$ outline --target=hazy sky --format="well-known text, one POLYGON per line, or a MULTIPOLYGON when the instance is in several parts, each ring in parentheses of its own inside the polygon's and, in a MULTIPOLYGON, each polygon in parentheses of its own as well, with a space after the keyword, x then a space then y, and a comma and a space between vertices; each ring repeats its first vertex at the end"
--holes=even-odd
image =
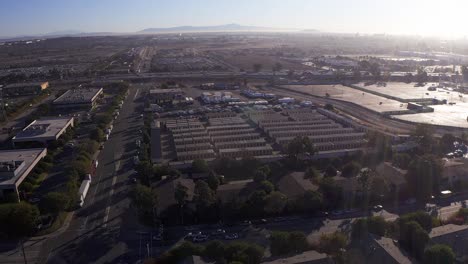
POLYGON ((87 32, 131 32, 150 27, 167 27, 187 25, 203 26, 236 23, 244 25, 289 28, 304 28, 335 32, 440 35, 447 37, 463 37, 468 35, 468 28, 464 19, 468 10, 468 0, 166 0, 0 0, 0 36, 8 36, 45 33, 72 29, 87 32))

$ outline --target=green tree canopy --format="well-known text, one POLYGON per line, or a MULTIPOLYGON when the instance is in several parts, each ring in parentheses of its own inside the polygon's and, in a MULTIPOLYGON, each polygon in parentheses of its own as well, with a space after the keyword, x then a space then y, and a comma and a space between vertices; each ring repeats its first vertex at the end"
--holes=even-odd
POLYGON ((69 198, 66 194, 57 192, 50 192, 43 197, 40 203, 40 209, 42 213, 58 214, 58 213, 66 210, 69 206, 70 199, 69 198))
POLYGON ((440 244, 437 244, 430 247, 429 247, 425 250, 423 259, 425 264, 450 264, 455 263, 455 255, 453 251, 449 246, 440 244))
POLYGON ((210 207, 211 205, 215 203, 215 196, 213 191, 208 185, 205 181, 201 180, 197 181, 195 185, 194 196, 193 200, 197 206, 197 208, 202 209, 210 207))
POLYGON ((350 178, 354 177, 358 175, 361 169, 361 165, 359 163, 355 162, 352 162, 345 164, 342 170, 342 176, 345 177, 350 178))
POLYGON ((24 202, 19 203, 5 204, 0 204, 0 232, 6 236, 12 238, 18 238, 30 235, 35 228, 38 220, 39 215, 39 211, 37 207, 24 202))
POLYGON ((209 167, 206 161, 202 159, 195 159, 197 160, 193 160, 192 165, 192 171, 195 173, 205 173, 209 172, 209 167))
POLYGON ((287 197, 283 194, 280 192, 276 191, 271 193, 266 197, 265 202, 265 207, 264 209, 266 213, 277 214, 282 212, 286 205, 287 199, 287 197))

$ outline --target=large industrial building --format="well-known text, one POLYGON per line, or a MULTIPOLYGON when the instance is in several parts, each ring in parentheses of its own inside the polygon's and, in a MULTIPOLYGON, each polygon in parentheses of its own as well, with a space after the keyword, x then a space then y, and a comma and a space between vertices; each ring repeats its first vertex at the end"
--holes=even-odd
POLYGON ((31 144, 38 143, 43 146, 47 146, 47 144, 58 139, 61 135, 65 133, 68 128, 73 127, 74 123, 74 117, 68 118, 51 118, 35 120, 21 131, 17 135, 13 137, 12 142, 14 146, 19 146, 27 144, 29 146, 31 144))
POLYGON ((18 195, 18 187, 24 180, 34 168, 41 159, 47 155, 47 151, 44 147, 40 149, 9 150, 0 151, 0 199, 11 193, 18 195))
POLYGON ((98 99, 103 93, 103 88, 81 88, 79 89, 75 89, 69 90, 59 97, 53 101, 54 107, 59 108, 71 108, 88 109, 92 109, 96 104, 98 99))

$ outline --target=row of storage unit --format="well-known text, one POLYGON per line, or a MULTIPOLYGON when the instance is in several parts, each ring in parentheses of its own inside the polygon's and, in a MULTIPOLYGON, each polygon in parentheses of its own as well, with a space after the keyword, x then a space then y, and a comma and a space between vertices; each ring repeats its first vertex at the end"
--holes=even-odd
POLYGON ((207 150, 188 151, 178 152, 177 155, 177 159, 181 161, 187 160, 204 159, 211 159, 216 157, 216 155, 213 149, 205 149, 207 150))
MULTIPOLYGON (((265 133, 269 133, 279 131, 294 131, 307 130, 311 130, 318 126, 319 125, 298 125, 297 124, 293 125, 284 127, 272 127, 264 128, 265 133)), ((333 127, 340 128, 340 126, 336 124, 328 123, 324 124, 318 124, 321 126, 329 126, 333 128, 333 127)))
POLYGON ((271 146, 267 145, 264 146, 256 147, 236 148, 228 149, 223 149, 219 150, 219 156, 222 157, 235 158, 239 158, 245 156, 260 156, 271 155, 273 154, 273 150, 271 146))
POLYGON ((268 135, 273 138, 293 137, 313 136, 324 135, 339 134, 343 134, 354 133, 354 130, 351 128, 324 128, 322 129, 309 130, 293 131, 279 131, 273 132, 268 135))
POLYGON ((239 148, 254 147, 264 146, 267 144, 266 143, 265 139, 261 138, 259 139, 249 140, 245 140, 230 142, 220 142, 216 143, 216 149, 220 150, 221 149, 239 148))
POLYGON ((251 126, 245 123, 243 124, 232 125, 214 126, 208 126, 207 128, 208 132, 220 131, 231 130, 242 130, 247 128, 251 128, 251 126))
POLYGON ((318 151, 329 151, 336 150, 351 149, 355 149, 364 148, 367 144, 367 140, 361 139, 363 140, 348 141, 328 142, 326 142, 314 144, 318 151))
POLYGON ((195 143, 193 144, 180 144, 176 146, 175 147, 177 153, 182 152, 193 151, 202 150, 213 149, 213 147, 211 143, 195 143))
POLYGON ((187 132, 181 133, 172 133, 173 139, 188 138, 193 138, 205 136, 207 135, 206 131, 202 130, 204 131, 187 132))
POLYGON ((248 128, 241 129, 235 130, 229 130, 215 131, 209 132, 209 134, 212 138, 215 137, 220 137, 224 136, 235 135, 250 134, 255 133, 255 129, 250 127, 248 128))
MULTIPOLYGON (((308 136, 308 137, 312 143, 317 144, 315 143, 331 142, 348 141, 365 139, 365 133, 361 133, 357 132, 356 133, 342 134, 328 134, 320 135, 308 136)), ((281 145, 287 144, 288 143, 294 139, 296 137, 278 137, 277 139, 276 137, 276 142, 281 145)))

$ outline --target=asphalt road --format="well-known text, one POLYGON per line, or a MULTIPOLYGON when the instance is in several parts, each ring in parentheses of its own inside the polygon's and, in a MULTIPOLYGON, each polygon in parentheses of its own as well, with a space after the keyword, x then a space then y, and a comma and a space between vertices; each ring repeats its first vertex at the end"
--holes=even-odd
POLYGON ((132 235, 128 236, 129 233, 134 234, 138 226, 128 198, 128 193, 131 187, 128 181, 129 176, 133 168, 132 158, 136 149, 135 140, 140 136, 138 132, 143 124, 139 115, 135 110, 139 103, 136 102, 140 94, 138 89, 131 89, 129 95, 125 101, 119 117, 114 122, 114 128, 98 158, 99 164, 95 174, 83 208, 77 210, 67 230, 57 237, 48 239, 42 246, 36 263, 118 263, 132 247, 127 245, 126 240, 132 241, 132 235))

